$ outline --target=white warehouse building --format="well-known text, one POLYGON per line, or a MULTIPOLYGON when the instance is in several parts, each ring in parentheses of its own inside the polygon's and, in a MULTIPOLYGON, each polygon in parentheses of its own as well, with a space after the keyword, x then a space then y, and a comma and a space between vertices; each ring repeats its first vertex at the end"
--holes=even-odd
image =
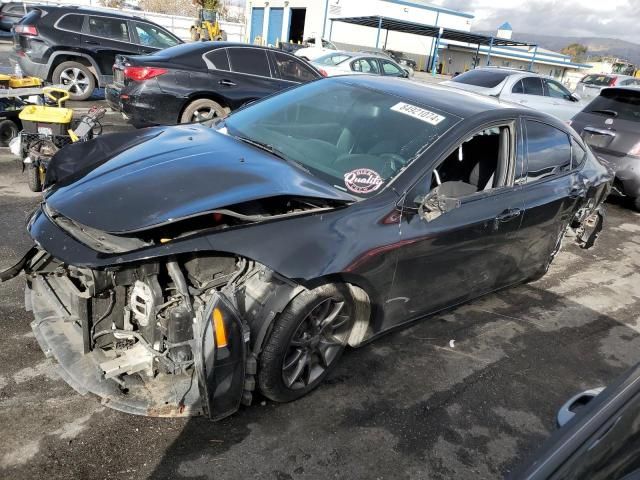
POLYGON ((342 47, 386 48, 416 55, 430 55, 436 41, 432 38, 397 32, 385 32, 385 38, 379 38, 377 30, 366 27, 337 22, 332 19, 344 17, 375 16, 386 16, 428 25, 434 25, 459 30, 470 31, 473 15, 436 6, 417 0, 270 0, 266 1, 250 0, 247 4, 247 19, 248 43, 259 43, 276 46, 279 41, 296 43, 313 36, 321 36, 332 41, 342 47))

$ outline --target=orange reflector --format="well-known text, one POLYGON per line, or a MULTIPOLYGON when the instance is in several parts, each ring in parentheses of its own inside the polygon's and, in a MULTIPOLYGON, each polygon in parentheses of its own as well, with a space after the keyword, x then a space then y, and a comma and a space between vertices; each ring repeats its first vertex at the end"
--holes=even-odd
POLYGON ((228 345, 226 332, 224 324, 222 312, 219 308, 214 308, 212 315, 212 319, 215 333, 216 345, 220 348, 225 347, 228 345))

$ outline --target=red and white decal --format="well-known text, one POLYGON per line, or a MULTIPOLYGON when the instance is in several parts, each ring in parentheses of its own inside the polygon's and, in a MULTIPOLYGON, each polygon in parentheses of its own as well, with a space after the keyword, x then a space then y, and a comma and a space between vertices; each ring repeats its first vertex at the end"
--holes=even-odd
POLYGON ((379 189, 384 182, 378 173, 373 170, 366 168, 361 168, 349 172, 344 175, 345 184, 348 190, 360 194, 369 194, 379 189))

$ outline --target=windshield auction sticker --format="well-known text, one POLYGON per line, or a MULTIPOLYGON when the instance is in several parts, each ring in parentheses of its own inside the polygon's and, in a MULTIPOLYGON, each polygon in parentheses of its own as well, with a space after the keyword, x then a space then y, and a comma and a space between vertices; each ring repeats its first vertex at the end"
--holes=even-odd
POLYGON ((438 114, 422 108, 402 102, 400 102, 390 108, 391 110, 407 115, 425 122, 435 126, 442 122, 446 118, 443 116, 438 114))
POLYGON ((358 194, 369 194, 379 189, 384 182, 378 173, 373 170, 365 168, 361 168, 349 172, 344 175, 345 184, 348 190, 358 194))

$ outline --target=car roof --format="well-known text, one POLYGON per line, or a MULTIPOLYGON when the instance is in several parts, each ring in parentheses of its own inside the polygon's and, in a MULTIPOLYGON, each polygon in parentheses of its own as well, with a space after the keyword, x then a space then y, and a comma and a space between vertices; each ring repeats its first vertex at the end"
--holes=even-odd
POLYGON ((600 96, 605 91, 613 91, 611 90, 620 91, 630 91, 636 93, 640 91, 640 85, 630 85, 626 86, 621 86, 607 87, 603 88, 600 92, 600 96))
POLYGON ((98 8, 89 8, 79 5, 78 6, 72 5, 61 6, 55 5, 34 5, 30 7, 48 12, 64 13, 92 14, 97 15, 106 15, 118 18, 143 20, 148 23, 156 23, 151 20, 146 19, 138 15, 124 13, 114 10, 106 8, 102 9, 98 8))
POLYGON ((219 48, 233 47, 254 48, 264 50, 271 50, 279 53, 291 55, 293 54, 271 47, 262 46, 236 42, 212 41, 207 41, 205 42, 188 42, 164 49, 153 54, 156 55, 170 57, 168 58, 200 52, 204 53, 204 52, 219 48))
POLYGON ((398 97, 402 99, 438 109, 452 114, 462 118, 468 118, 490 110, 520 110, 530 116, 548 117, 549 116, 529 109, 525 110, 516 104, 499 100, 499 99, 441 85, 422 83, 405 79, 375 75, 363 75, 340 76, 328 78, 320 81, 335 81, 372 89, 398 97))

